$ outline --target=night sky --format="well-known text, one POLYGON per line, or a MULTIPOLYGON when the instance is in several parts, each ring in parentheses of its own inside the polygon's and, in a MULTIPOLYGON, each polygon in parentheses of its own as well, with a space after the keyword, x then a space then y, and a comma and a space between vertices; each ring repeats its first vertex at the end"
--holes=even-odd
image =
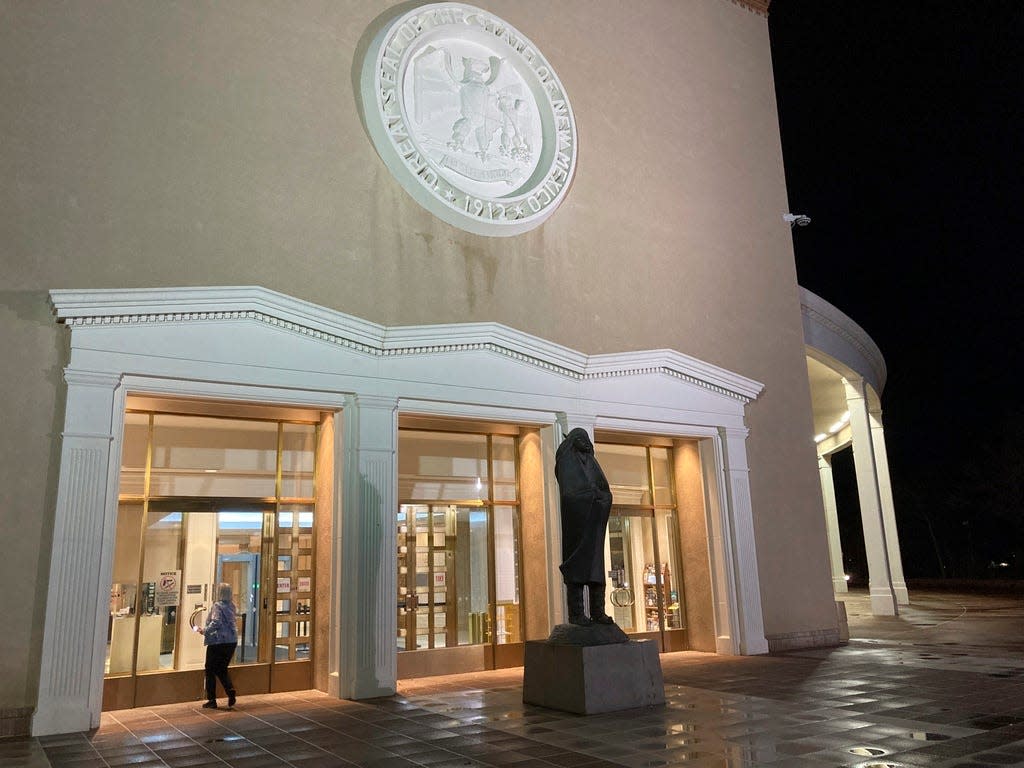
MULTIPOLYGON (((1024 4, 1019 0, 885 0, 772 0, 769 21, 790 211, 812 216, 812 225, 792 230, 799 281, 862 325, 880 347, 889 372, 881 403, 906 577, 1024 577, 1024 420, 1020 391, 1024 390, 1022 327, 1024 202, 1024 4)), ((847 568, 864 571, 850 456, 839 456, 835 465, 847 568)))

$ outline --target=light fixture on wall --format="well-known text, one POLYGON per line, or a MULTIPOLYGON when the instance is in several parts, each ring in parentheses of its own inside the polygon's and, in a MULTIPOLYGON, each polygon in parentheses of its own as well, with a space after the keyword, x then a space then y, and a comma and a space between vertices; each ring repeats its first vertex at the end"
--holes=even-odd
POLYGON ((789 227, 798 226, 803 227, 807 226, 811 223, 811 219, 808 215, 802 214, 784 213, 782 216, 783 220, 791 226, 789 227))

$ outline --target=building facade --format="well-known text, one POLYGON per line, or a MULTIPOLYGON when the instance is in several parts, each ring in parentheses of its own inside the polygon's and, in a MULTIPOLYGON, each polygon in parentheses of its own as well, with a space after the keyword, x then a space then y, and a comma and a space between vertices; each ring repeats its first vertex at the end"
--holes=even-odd
POLYGON ((5 111, 0 225, 4 233, 3 345, 6 404, 2 481, 7 609, 26 617, 0 637, 0 703, 7 729, 49 733, 89 728, 103 709, 195 697, 199 648, 192 630, 218 581, 232 582, 244 621, 237 665, 242 691, 318 688, 351 699, 389 693, 401 677, 516 665, 526 639, 543 638, 564 615, 554 453, 562 436, 578 425, 591 433, 616 495, 606 551, 611 572, 608 609, 627 631, 671 649, 741 654, 836 643, 839 636, 815 446, 801 306, 792 253, 766 19, 752 5, 715 0, 642 4, 495 0, 482 10, 448 3, 436 10, 506 23, 500 45, 477 28, 467 39, 423 38, 407 71, 408 107, 424 125, 449 110, 448 161, 417 159, 387 115, 387 63, 412 6, 349 0, 330 4, 9 4, 0 38, 5 111), (483 216, 488 185, 498 156, 528 162, 521 209, 556 205, 531 227, 495 233, 437 213, 448 202, 483 216), (430 203, 400 168, 438 193, 430 203))

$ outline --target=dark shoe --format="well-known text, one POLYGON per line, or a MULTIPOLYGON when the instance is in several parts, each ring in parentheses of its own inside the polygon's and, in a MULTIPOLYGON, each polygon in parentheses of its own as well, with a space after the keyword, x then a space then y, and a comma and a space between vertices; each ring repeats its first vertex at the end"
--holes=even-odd
POLYGON ((202 708, 207 708, 214 709, 218 708, 216 700, 209 700, 202 705, 202 708))
POLYGON ((595 623, 610 625, 615 624, 614 619, 606 614, 605 609, 605 602, 606 584, 590 584, 588 587, 589 594, 590 616, 591 620, 595 623))
POLYGON ((228 699, 227 704, 230 709, 235 705, 236 701, 236 690, 228 691, 228 699))
POLYGON ((569 623, 580 626, 589 626, 593 622, 585 615, 584 608, 584 585, 575 583, 566 584, 568 612, 568 619, 569 623))

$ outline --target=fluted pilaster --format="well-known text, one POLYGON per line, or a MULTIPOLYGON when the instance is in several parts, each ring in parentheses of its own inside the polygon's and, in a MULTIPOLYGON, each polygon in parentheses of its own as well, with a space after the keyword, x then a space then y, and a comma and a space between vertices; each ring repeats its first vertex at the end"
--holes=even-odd
POLYGON ((357 699, 393 694, 396 689, 397 580, 396 529, 397 497, 397 399, 359 395, 351 398, 343 413, 345 465, 342 494, 342 530, 343 552, 340 583, 334 592, 341 595, 341 648, 340 693, 343 697, 357 699))
POLYGON ((106 603, 101 597, 108 593, 116 520, 116 492, 110 492, 116 475, 116 457, 111 454, 114 437, 111 429, 118 376, 70 370, 64 371, 68 389, 52 547, 40 674, 39 698, 32 728, 34 736, 84 730, 98 726, 101 706, 106 603))
POLYGON ((750 655, 768 653, 768 644, 765 637, 753 524, 753 515, 745 441, 749 430, 737 428, 720 428, 719 433, 722 444, 723 465, 727 503, 726 524, 731 527, 731 536, 725 535, 725 541, 733 545, 725 548, 726 557, 731 557, 730 569, 735 588, 736 604, 733 614, 738 622, 733 644, 739 655, 750 655))

